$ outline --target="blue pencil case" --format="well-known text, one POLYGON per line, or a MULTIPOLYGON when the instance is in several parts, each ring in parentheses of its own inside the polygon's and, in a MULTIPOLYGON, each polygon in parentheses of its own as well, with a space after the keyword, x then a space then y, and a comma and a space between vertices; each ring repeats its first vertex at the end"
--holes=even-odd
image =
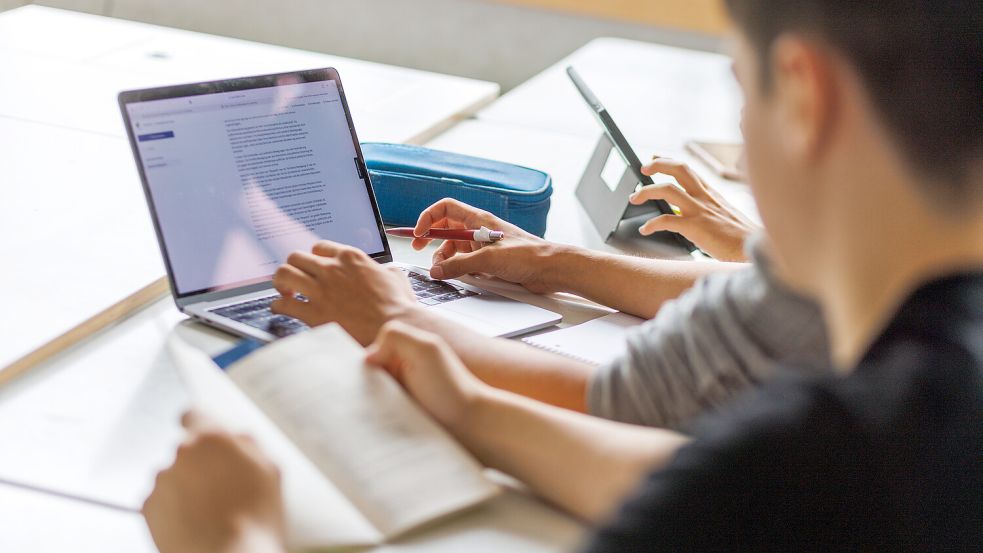
POLYGON ((491 213, 535 235, 544 236, 552 191, 551 175, 541 171, 501 162, 409 145, 382 143, 362 143, 362 150, 385 224, 400 226, 415 226, 421 211, 443 198, 453 198, 491 213))

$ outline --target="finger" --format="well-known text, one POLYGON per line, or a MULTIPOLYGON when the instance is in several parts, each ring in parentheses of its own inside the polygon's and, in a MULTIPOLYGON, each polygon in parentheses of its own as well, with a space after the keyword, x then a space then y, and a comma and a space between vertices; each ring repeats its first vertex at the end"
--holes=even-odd
POLYGON ((432 259, 432 263, 436 264, 441 262, 460 253, 469 253, 474 251, 473 244, 472 242, 464 241, 458 241, 446 240, 437 250, 432 259))
POLYGON ((498 219, 484 211, 450 198, 446 198, 437 202, 425 210, 420 216, 414 230, 415 236, 422 236, 432 228, 435 228, 437 222, 446 219, 450 222, 461 223, 463 228, 469 228, 483 225, 490 226, 497 224, 498 219))
POLYGON ((392 363, 391 359, 392 353, 391 348, 385 347, 378 340, 370 345, 365 349, 365 359, 367 364, 389 370, 392 363))
POLYGON ((437 249, 435 253, 435 257, 439 255, 444 259, 452 256, 458 253, 458 246, 460 245, 457 241, 445 240, 437 249))
POLYGON ((694 210, 696 205, 692 198, 684 191, 674 185, 667 183, 646 186, 631 195, 629 199, 632 204, 639 205, 652 200, 663 200, 684 210, 694 210))
POLYGON ((311 326, 316 326, 318 318, 324 316, 311 301, 304 302, 293 297, 285 296, 273 301, 270 305, 270 308, 273 313, 298 319, 311 326))
POLYGON ((231 436, 234 444, 243 452, 251 457, 253 461, 260 465, 272 465, 272 461, 266 456, 264 451, 253 435, 242 433, 236 433, 231 436))
POLYGON ((642 173, 646 175, 664 174, 673 177, 686 192, 695 197, 702 197, 706 192, 706 188, 699 176, 685 163, 669 158, 661 158, 654 159, 642 168, 642 173))
POLYGON ((282 297, 288 297, 292 298, 296 293, 300 293, 310 298, 316 296, 319 289, 319 285, 312 275, 291 264, 288 264, 279 266, 273 276, 272 283, 275 289, 280 293, 282 297))
POLYGON ((409 326, 397 321, 390 321, 381 328, 374 342, 367 348, 366 361, 371 364, 384 368, 395 376, 394 370, 398 365, 397 351, 399 348, 398 344, 402 341, 402 337, 412 330, 409 326))
POLYGON ((340 244, 325 240, 323 240, 316 243, 312 248, 312 253, 318 256, 327 257, 334 257, 345 247, 340 244))
MULTIPOLYGON (((411 244, 414 249, 421 250, 436 239, 416 237, 413 240, 411 244)), ((437 221, 432 222, 429 229, 438 228, 446 228, 450 224, 446 218, 444 218, 437 221)))
POLYGON ((198 433, 208 431, 213 431, 221 429, 221 425, 213 418, 195 409, 191 409, 182 414, 181 421, 182 426, 191 433, 198 433))
POLYGON ((683 233, 686 227, 686 219, 682 217, 674 215, 660 215, 648 221, 639 227, 639 233, 646 236, 653 234, 660 231, 667 231, 683 233))
POLYGON ((294 252, 287 256, 287 265, 295 267, 314 277, 320 275, 323 271, 325 265, 340 254, 342 250, 338 249, 334 255, 330 256, 323 255, 316 253, 298 252, 294 252))
POLYGON ((398 363, 399 359, 414 355, 422 351, 431 349, 436 347, 439 340, 435 335, 398 321, 391 321, 382 327, 376 339, 371 346, 371 354, 367 356, 367 360, 381 366, 390 367, 398 363))
POLYGON ((434 265, 431 270, 431 277, 438 279, 451 279, 467 274, 483 272, 489 273, 493 273, 491 264, 492 256, 498 248, 494 246, 489 246, 470 253, 464 253, 458 254, 434 265))

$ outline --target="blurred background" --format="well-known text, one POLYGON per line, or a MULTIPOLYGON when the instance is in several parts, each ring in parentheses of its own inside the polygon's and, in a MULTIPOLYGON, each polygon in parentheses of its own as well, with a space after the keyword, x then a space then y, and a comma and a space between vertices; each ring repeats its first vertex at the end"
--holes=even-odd
POLYGON ((186 29, 497 82, 506 92, 597 36, 621 37, 709 51, 722 51, 725 20, 717 0, 227 0, 0 0, 0 11, 28 4, 38 4, 186 29))

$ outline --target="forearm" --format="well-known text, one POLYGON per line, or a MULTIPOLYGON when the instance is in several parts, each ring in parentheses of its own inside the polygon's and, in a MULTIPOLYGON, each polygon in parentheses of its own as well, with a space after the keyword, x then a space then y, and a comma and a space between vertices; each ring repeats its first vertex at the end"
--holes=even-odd
POLYGON ((586 395, 587 383, 594 369, 590 365, 533 348, 522 343, 508 340, 491 338, 463 329, 446 319, 423 309, 417 309, 402 318, 404 322, 442 337, 451 347, 472 373, 489 385, 553 405, 581 412, 586 412, 586 395))
POLYGON ((568 511, 587 520, 598 521, 604 518, 631 492, 646 473, 668 462, 688 439, 670 431, 626 425, 558 409, 495 389, 475 399, 467 417, 451 430, 465 446, 487 465, 517 477, 542 496, 568 511))
POLYGON ((700 278, 708 274, 743 269, 747 264, 649 259, 599 252, 573 247, 560 247, 551 262, 549 271, 552 289, 572 293, 609 307, 647 319, 655 316, 662 304, 677 297, 687 290, 700 278))

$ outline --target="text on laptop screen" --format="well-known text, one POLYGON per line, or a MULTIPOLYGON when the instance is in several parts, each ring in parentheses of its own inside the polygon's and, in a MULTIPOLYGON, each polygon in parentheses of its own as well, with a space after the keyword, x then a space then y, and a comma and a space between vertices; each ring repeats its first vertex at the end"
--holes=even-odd
POLYGON ((354 246, 372 255, 385 250, 366 184, 359 175, 356 152, 336 82, 330 80, 127 104, 127 109, 178 294, 226 289, 266 281, 293 250, 308 251, 317 240, 326 239, 354 246))

